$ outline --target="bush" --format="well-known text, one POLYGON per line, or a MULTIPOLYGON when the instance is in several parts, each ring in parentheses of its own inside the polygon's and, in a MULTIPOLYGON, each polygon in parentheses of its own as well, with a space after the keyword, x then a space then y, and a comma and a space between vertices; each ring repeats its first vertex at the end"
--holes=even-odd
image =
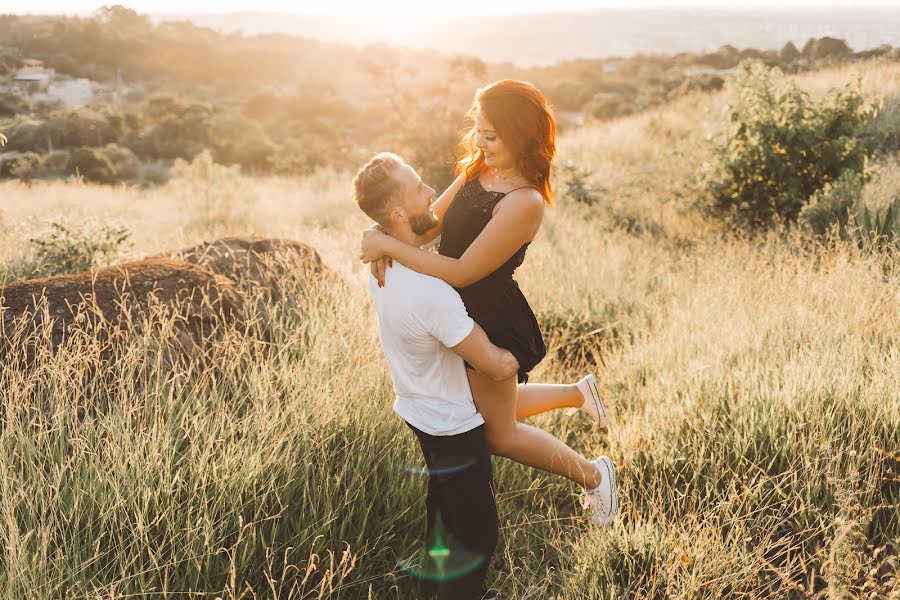
POLYGON ((863 177, 847 170, 837 181, 828 184, 812 196, 809 203, 801 213, 800 220, 809 230, 818 235, 824 235, 835 229, 840 239, 855 241, 861 248, 870 247, 880 247, 900 239, 900 194, 896 195, 883 209, 869 207, 864 197, 863 191, 865 184, 863 177))
POLYGON ((236 111, 229 111, 220 113, 208 121, 209 148, 215 161, 221 164, 236 164, 257 171, 264 169, 275 154, 275 149, 258 123, 249 119, 236 111))
POLYGON ((139 169, 139 162, 136 156, 130 149, 114 144, 109 144, 101 150, 114 168, 115 172, 115 179, 118 181, 133 181, 138 177, 139 169))
POLYGON ((45 120, 36 120, 25 117, 17 117, 10 126, 10 133, 12 138, 11 149, 26 151, 46 152, 53 148, 63 148, 85 146, 101 146, 115 141, 122 135, 123 125, 114 115, 101 114, 90 109, 55 111, 45 120))
POLYGON ((120 253, 128 244, 130 233, 127 228, 120 228, 90 224, 81 230, 72 229, 63 223, 53 222, 50 227, 50 231, 43 235, 29 240, 33 249, 34 259, 23 274, 25 279, 86 271, 92 267, 108 264, 118 257, 120 253))
POLYGON ((889 205, 882 210, 870 210, 862 201, 858 201, 854 208, 854 220, 855 226, 853 233, 858 245, 862 247, 881 247, 896 243, 900 238, 900 194, 898 194, 889 205))
POLYGON ((13 167, 21 156, 21 152, 14 151, 10 152, 0 153, 0 178, 8 178, 13 177, 11 172, 13 167))
POLYGON ((20 98, 12 94, 6 93, 0 93, 0 117, 12 117, 18 113, 23 112, 26 108, 20 98))
POLYGON ((115 168, 107 157, 102 151, 92 148, 76 148, 71 151, 71 156, 69 164, 69 170, 89 181, 99 183, 115 183, 115 168))
POLYGON ((714 171, 708 180, 714 211, 729 218, 737 225, 753 231, 780 222, 794 224, 811 195, 849 170, 866 178, 866 166, 875 149, 876 140, 859 136, 875 112, 875 107, 866 104, 859 89, 848 86, 817 103, 784 76, 777 68, 769 69, 757 62, 744 63, 729 84, 736 101, 729 107, 731 126, 726 144, 718 150, 714 171))
POLYGON ((598 202, 599 198, 597 192, 592 184, 587 180, 593 174, 590 169, 581 166, 571 161, 566 161, 561 165, 559 169, 563 185, 565 189, 563 196, 576 203, 592 206, 598 202))
POLYGON ((788 63, 792 62, 796 60, 801 56, 800 52, 794 44, 794 43, 789 41, 782 48, 779 54, 779 57, 783 62, 788 63))
POLYGON ((32 152, 9 152, 4 154, 0 155, 0 177, 10 178, 29 179, 33 176, 40 162, 40 156, 32 152))
POLYGON ((123 138, 122 144, 144 159, 159 159, 172 160, 177 158, 192 159, 203 151, 206 141, 206 134, 200 131, 205 129, 205 123, 189 123, 186 119, 174 118, 169 118, 148 127, 140 133, 131 133, 123 138))
POLYGON ((812 38, 807 41, 802 50, 802 54, 814 60, 841 58, 846 57, 852 53, 851 49, 844 40, 830 37, 825 37, 818 39, 812 38))
POLYGON ((813 194, 808 203, 802 210, 800 214, 800 221, 813 232, 818 235, 824 235, 836 226, 842 239, 846 238, 848 225, 854 208, 860 201, 864 184, 863 177, 851 170, 847 170, 835 181, 827 184, 820 190, 813 194))
POLYGON ((47 144, 46 136, 43 131, 43 123, 37 120, 25 117, 20 115, 9 124, 8 129, 9 135, 12 140, 9 145, 10 150, 24 151, 29 150, 47 150, 47 144))
POLYGON ((39 172, 40 176, 45 177, 53 177, 64 176, 74 173, 74 168, 70 172, 71 153, 67 150, 55 150, 46 154, 42 157, 39 172))

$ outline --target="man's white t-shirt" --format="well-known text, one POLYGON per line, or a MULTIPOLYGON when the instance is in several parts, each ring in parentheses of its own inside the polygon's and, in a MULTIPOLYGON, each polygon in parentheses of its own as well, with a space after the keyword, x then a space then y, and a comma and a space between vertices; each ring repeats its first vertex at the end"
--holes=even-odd
POLYGON ((473 330, 474 322, 468 315, 459 294, 447 283, 439 279, 418 273, 395 262, 386 270, 384 287, 380 289, 374 276, 369 275, 369 288, 376 310, 384 353, 392 376, 395 393, 394 411, 417 429, 434 436, 454 435, 468 431, 484 423, 473 402, 463 360, 449 349, 464 340, 473 330))

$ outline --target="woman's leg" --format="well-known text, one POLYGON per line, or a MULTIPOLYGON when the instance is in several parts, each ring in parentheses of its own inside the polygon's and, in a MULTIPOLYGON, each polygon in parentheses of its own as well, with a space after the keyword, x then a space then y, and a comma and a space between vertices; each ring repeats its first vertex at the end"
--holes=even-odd
POLYGON ((566 408, 580 408, 586 400, 576 384, 522 384, 517 387, 516 420, 520 420, 555 409, 566 408))
POLYGON ((466 370, 476 406, 485 420, 485 429, 487 440, 493 454, 509 458, 517 462, 566 477, 589 489, 597 487, 602 479, 594 465, 551 434, 537 428, 516 422, 517 387, 515 378, 500 382, 493 381, 471 369, 466 370))

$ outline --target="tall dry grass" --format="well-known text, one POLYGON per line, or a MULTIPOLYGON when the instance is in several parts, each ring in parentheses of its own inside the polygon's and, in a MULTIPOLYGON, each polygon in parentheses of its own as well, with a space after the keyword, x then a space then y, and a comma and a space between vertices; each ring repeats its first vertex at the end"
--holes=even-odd
MULTIPOLYGON (((619 467, 621 522, 609 531, 592 529, 569 482, 504 461, 495 460, 502 540, 490 581, 503 600, 634 598, 898 598, 900 590, 900 256, 837 243, 816 245, 791 234, 750 241, 722 235, 693 208, 701 173, 721 120, 722 96, 698 96, 664 109, 579 131, 561 141, 561 157, 592 167, 602 203, 593 210, 559 199, 517 278, 546 322, 569 319, 573 328, 546 331, 552 352, 533 374, 535 381, 562 381, 594 369, 606 386, 617 419, 608 436, 597 435, 584 417, 552 413, 533 419, 587 455, 609 453, 619 467)), ((253 233, 307 240, 353 285, 339 289, 299 280, 283 282, 289 293, 261 315, 277 339, 272 353, 255 355, 240 337, 216 349, 215 368, 194 364, 172 371, 148 368, 154 346, 138 342, 125 346, 103 379, 86 377, 100 359, 86 338, 27 371, 7 367, 0 370, 0 596, 12 598, 148 597, 415 598, 415 586, 395 565, 413 551, 422 532, 424 480, 408 473, 422 463, 413 440, 390 409, 391 389, 355 248, 364 221, 348 198, 348 174, 321 172, 307 179, 227 180, 197 176, 150 192, 64 184, 0 185, 0 205, 5 213, 0 259, 11 276, 31 251, 26 240, 56 218, 113 222, 133 231, 133 257, 189 245, 220 233, 253 233), (215 213, 193 201, 200 192, 221 201, 215 213)), ((890 99, 899 96, 896 64, 858 67, 890 99)), ((889 161, 865 193, 876 199, 891 193, 899 168, 889 161)), ((800 79, 812 89, 849 80, 856 71, 846 69, 800 79)))

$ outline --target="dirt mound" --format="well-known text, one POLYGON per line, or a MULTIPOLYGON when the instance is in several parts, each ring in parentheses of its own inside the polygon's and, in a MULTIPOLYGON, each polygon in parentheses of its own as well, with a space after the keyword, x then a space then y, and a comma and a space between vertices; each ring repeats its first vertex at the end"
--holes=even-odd
POLYGON ((116 266, 75 274, 16 282, 0 288, 0 326, 7 341, 5 350, 30 361, 41 338, 55 349, 78 331, 86 332, 95 339, 111 341, 144 331, 147 326, 166 329, 183 352, 192 352, 212 339, 218 339, 226 330, 244 325, 243 297, 228 280, 188 262, 159 259, 146 259, 116 266))
POLYGON ((171 253, 172 258, 193 263, 230 279, 242 288, 261 289, 274 299, 281 298, 283 283, 290 278, 338 280, 337 275, 326 266, 314 248, 295 240, 239 237, 229 237, 209 242, 205 242, 193 247, 171 253))

